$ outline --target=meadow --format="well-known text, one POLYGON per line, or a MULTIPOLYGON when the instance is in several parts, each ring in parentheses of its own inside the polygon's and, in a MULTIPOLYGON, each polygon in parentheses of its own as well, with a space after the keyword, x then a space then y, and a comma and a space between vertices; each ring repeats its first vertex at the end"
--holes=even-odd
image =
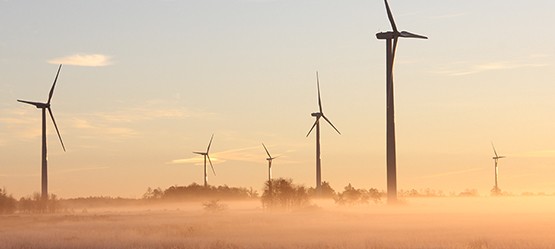
POLYGON ((339 206, 330 201, 314 201, 312 206, 295 210, 268 211, 261 209, 260 202, 254 201, 223 202, 228 208, 218 212, 207 212, 201 202, 185 202, 119 207, 99 207, 57 214, 36 215, 30 214, 0 215, 0 248, 14 249, 27 248, 118 248, 122 249, 141 248, 297 248, 365 248, 369 249, 448 248, 478 249, 483 248, 509 248, 520 249, 555 248, 555 197, 468 197, 446 198, 405 198, 402 205, 368 204, 353 206, 339 206))

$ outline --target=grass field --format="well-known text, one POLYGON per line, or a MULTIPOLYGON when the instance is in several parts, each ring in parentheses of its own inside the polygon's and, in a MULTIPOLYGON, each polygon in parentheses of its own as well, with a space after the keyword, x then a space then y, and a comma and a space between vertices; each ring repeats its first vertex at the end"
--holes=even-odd
POLYGON ((229 202, 226 211, 215 213, 205 212, 201 203, 190 203, 158 204, 137 208, 105 207, 72 214, 0 216, 0 248, 176 248, 366 248, 371 249, 392 248, 468 248, 472 249, 489 248, 507 248, 522 249, 555 248, 555 197, 512 197, 494 198, 422 198, 408 199, 404 205, 390 207, 380 203, 351 207, 339 207, 332 203, 323 201, 310 208, 291 211, 263 211, 259 202, 229 202))

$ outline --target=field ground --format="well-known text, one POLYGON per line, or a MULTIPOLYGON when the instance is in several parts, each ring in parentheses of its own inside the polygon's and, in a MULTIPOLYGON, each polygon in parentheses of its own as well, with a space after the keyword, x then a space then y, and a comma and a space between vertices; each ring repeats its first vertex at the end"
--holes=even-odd
POLYGON ((500 248, 529 249, 555 248, 555 197, 511 197, 495 198, 478 197, 474 198, 417 198, 405 200, 405 204, 393 207, 382 204, 371 204, 352 207, 338 207, 333 202, 321 201, 306 209, 289 211, 263 211, 259 202, 225 202, 229 206, 224 212, 211 213, 204 211, 202 203, 155 204, 136 208, 106 207, 71 213, 47 215, 18 215, 0 216, 0 248, 77 248, 135 249, 140 248, 288 248, 366 248, 371 249, 392 248, 463 248, 467 249, 500 248))

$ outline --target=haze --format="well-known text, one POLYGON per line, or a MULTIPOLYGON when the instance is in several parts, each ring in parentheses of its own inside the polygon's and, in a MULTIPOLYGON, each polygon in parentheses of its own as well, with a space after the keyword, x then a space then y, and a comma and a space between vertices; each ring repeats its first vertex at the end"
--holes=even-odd
MULTIPOLYGON (((218 176, 209 176, 209 184, 261 188, 268 174, 262 142, 279 158, 273 162, 273 176, 289 178, 307 186, 315 186, 314 137, 305 137, 314 120, 309 114, 317 111, 315 71, 319 71, 324 109, 343 135, 337 135, 329 126, 322 126, 322 178, 338 190, 351 182, 356 187, 385 189, 385 55, 383 42, 375 39, 375 32, 390 30, 382 1, 297 1, 211 0, 202 1, 0 1, 0 142, 0 186, 18 198, 40 190, 40 112, 32 107, 16 103, 16 99, 45 100, 59 63, 64 64, 53 101, 56 119, 68 151, 63 152, 49 123, 49 189, 60 197, 97 196, 141 197, 146 188, 202 183, 202 158, 191 153, 205 149, 211 134, 215 134, 211 155, 218 176)), ((507 159, 500 162, 500 189, 511 193, 534 192, 555 193, 555 149, 553 85, 555 33, 545 30, 555 21, 553 1, 428 1, 424 3, 399 0, 390 2, 400 28, 428 35, 428 41, 399 42, 395 68, 398 189, 438 189, 446 193, 474 189, 486 196, 493 185, 492 140, 507 159)))

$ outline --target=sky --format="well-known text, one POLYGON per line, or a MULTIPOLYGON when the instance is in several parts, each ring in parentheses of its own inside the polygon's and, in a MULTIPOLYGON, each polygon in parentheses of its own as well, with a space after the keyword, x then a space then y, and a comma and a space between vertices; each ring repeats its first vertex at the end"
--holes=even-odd
MULTIPOLYGON (((49 190, 61 197, 98 196, 140 197, 148 188, 202 183, 202 157, 191 152, 205 150, 210 138, 214 134, 211 155, 217 175, 209 175, 208 184, 248 187, 261 191, 267 176, 267 162, 262 143, 277 157, 273 164, 273 176, 289 178, 308 187, 315 186, 315 135, 306 136, 314 121, 310 114, 318 111, 315 72, 319 72, 324 113, 340 131, 340 136, 328 125, 322 124, 322 178, 338 191, 349 183, 358 188, 386 189, 385 132, 385 44, 374 35, 391 29, 381 0, 215 0, 25 1, 1 0, 0 8, 0 186, 18 198, 40 191, 40 110, 15 100, 46 101, 58 64, 63 64, 52 102, 52 109, 67 150, 63 152, 50 118, 48 124, 49 190)), ((500 154, 508 156, 499 163, 499 182, 501 190, 518 194, 524 192, 555 193, 555 135, 553 131, 555 103, 555 33, 549 31, 550 24, 555 23, 555 2, 546 0, 522 1, 390 0, 398 29, 428 36, 428 40, 401 39, 399 43, 394 68, 397 144, 398 189, 437 189, 449 194, 475 188, 485 196, 493 186, 494 172, 492 141, 500 154)))

